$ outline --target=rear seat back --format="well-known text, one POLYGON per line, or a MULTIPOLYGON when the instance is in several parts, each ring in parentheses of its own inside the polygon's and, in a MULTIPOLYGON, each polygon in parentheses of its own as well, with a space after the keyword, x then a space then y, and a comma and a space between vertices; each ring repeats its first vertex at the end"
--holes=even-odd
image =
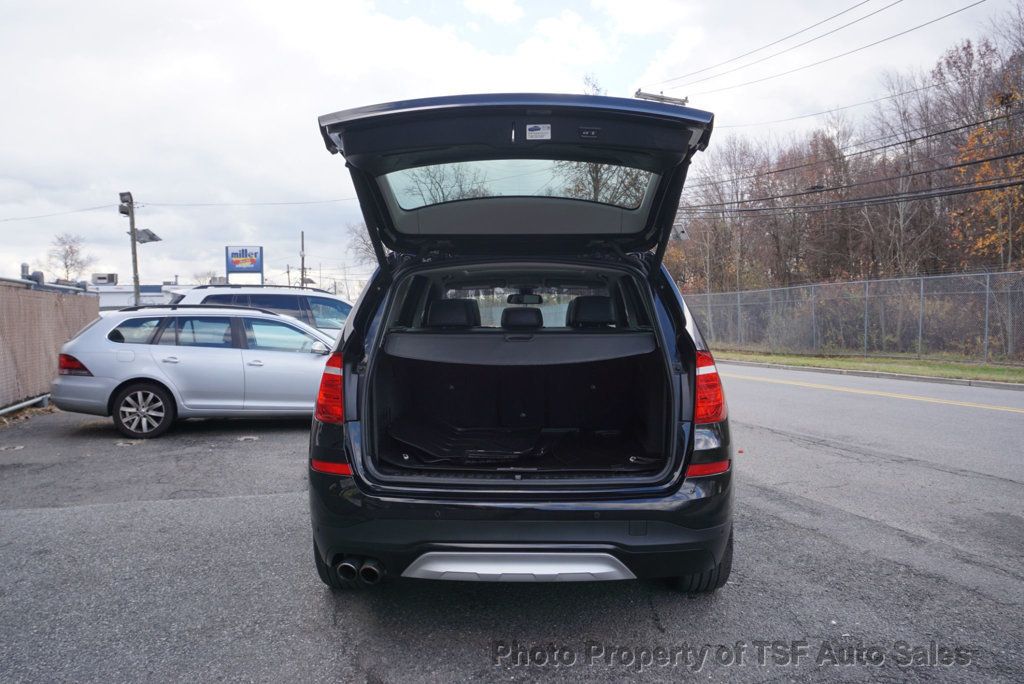
POLYGON ((543 327, 543 318, 541 310, 537 308, 527 307, 509 307, 502 310, 501 327, 508 329, 537 329, 543 327))
POLYGON ((577 297, 571 301, 566 312, 566 326, 572 328, 605 328, 614 325, 615 321, 611 297, 599 295, 586 295, 577 297))
POLYGON ((641 402, 634 379, 646 377, 646 359, 631 358, 590 363, 544 366, 489 366, 431 363, 395 358, 392 383, 415 388, 415 396, 406 408, 407 413, 461 428, 488 427, 522 428, 533 427, 595 429, 625 429, 641 402))
POLYGON ((454 329, 474 327, 480 326, 480 314, 478 302, 474 299, 438 299, 430 302, 427 308, 425 318, 425 328, 454 329))

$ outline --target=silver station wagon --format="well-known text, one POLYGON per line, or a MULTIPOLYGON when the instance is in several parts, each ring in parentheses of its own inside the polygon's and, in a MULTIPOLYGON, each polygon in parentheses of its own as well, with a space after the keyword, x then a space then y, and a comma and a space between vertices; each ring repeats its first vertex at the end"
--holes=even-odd
POLYGON ((326 356, 334 340, 329 336, 293 318, 267 310, 231 306, 173 305, 132 307, 101 316, 64 345, 60 352, 58 375, 51 385, 51 401, 63 410, 112 417, 119 432, 133 438, 151 438, 163 434, 178 417, 279 417, 312 415, 326 356))

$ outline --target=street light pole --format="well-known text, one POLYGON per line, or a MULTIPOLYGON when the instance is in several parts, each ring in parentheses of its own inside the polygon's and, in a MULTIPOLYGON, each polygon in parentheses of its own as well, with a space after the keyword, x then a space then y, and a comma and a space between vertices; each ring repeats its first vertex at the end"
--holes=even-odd
POLYGON ((137 237, 134 212, 134 202, 131 192, 123 192, 118 195, 121 202, 119 209, 120 213, 128 216, 130 229, 129 231, 131 247, 133 282, 133 287, 134 305, 139 306, 141 302, 138 264, 137 253, 137 237))
POLYGON ((120 214, 128 217, 130 228, 129 233, 131 245, 134 302, 135 306, 141 305, 140 284, 137 251, 137 243, 161 242, 161 238, 150 229, 136 229, 133 198, 131 192, 120 192, 119 197, 120 201, 119 210, 120 214))

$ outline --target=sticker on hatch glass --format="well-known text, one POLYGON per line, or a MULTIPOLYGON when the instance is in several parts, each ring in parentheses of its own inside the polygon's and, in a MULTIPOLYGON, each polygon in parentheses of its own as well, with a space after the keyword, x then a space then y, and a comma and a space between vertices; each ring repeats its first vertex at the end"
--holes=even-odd
POLYGON ((526 140, 551 140, 551 124, 527 124, 526 129, 526 140))

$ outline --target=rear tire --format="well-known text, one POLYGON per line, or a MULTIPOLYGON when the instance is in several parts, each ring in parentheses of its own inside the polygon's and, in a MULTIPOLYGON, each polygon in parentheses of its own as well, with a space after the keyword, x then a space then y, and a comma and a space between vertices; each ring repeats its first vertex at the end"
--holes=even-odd
POLYGON ((167 390, 157 384, 146 382, 139 382, 128 385, 119 391, 112 402, 112 416, 115 426, 121 434, 133 439, 148 439, 158 437, 168 431, 176 416, 176 409, 173 398, 167 390))
POLYGON ((730 576, 733 556, 733 534, 731 529, 726 548, 721 561, 711 570, 684 575, 676 578, 676 584, 679 591, 689 594, 704 594, 711 593, 725 585, 730 576))

